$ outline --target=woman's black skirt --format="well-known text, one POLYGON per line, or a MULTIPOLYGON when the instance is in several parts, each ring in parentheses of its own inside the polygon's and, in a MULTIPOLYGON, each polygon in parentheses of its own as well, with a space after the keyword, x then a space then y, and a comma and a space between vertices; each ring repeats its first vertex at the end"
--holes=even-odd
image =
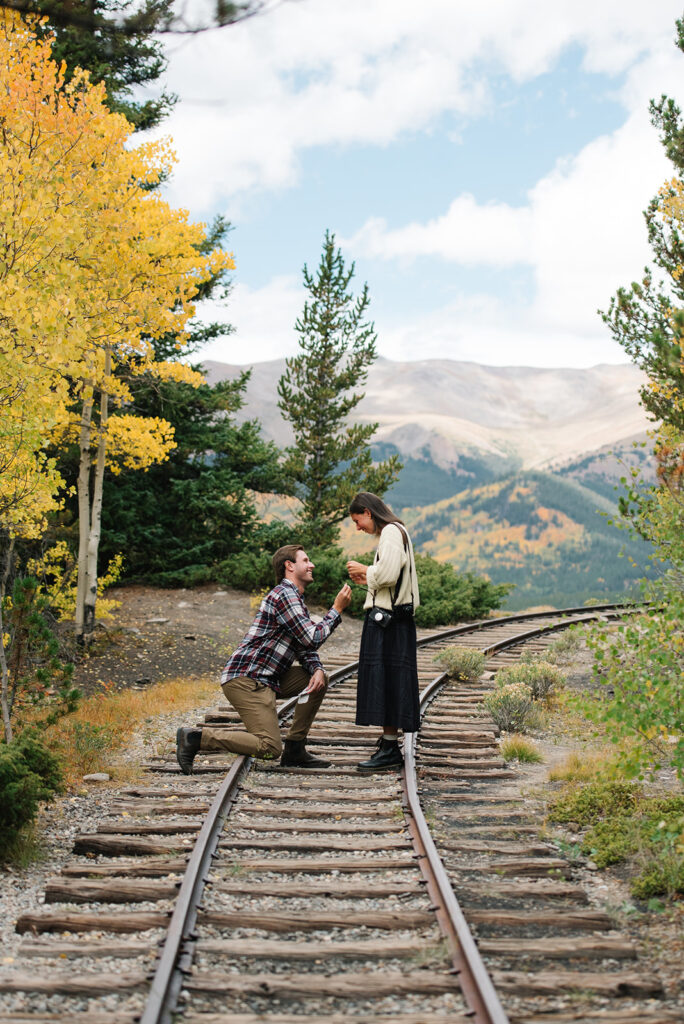
POLYGON ((405 732, 416 732, 419 727, 419 690, 416 657, 416 634, 415 623, 412 615, 397 617, 384 629, 371 620, 367 612, 363 628, 360 648, 357 693, 356 725, 375 725, 400 728, 405 732))

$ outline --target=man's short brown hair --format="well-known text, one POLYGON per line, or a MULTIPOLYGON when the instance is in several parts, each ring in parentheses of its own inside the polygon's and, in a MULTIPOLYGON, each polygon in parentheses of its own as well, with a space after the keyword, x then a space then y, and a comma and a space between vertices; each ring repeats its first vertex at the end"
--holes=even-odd
POLYGON ((302 545, 294 544, 290 544, 279 548, 273 556, 272 561, 276 579, 276 584, 280 582, 284 579, 285 571, 285 563, 289 561, 294 563, 296 560, 297 552, 304 549, 302 545))

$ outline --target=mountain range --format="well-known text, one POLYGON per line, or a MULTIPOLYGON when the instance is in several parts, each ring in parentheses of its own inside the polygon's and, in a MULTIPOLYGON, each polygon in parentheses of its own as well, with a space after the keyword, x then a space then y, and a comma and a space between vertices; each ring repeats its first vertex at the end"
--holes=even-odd
MULTIPOLYGON (((355 419, 378 423, 375 442, 393 445, 403 456, 428 458, 440 467, 457 469, 464 458, 473 455, 493 463, 541 470, 642 434, 648 422, 639 402, 639 389, 645 378, 634 365, 601 365, 588 369, 568 369, 488 366, 450 360, 399 362, 379 358, 370 368, 363 398, 355 410, 355 419)), ((258 416, 266 436, 286 445, 293 437, 277 406, 276 384, 285 369, 285 359, 254 364, 247 389, 244 416, 258 416)), ((249 367, 206 361, 204 367, 209 383, 232 377, 249 367)))
MULTIPOLYGON (((618 482, 634 464, 651 474, 649 449, 643 446, 650 423, 638 401, 644 377, 634 365, 602 365, 586 369, 499 367, 447 360, 396 362, 380 358, 372 366, 354 419, 378 423, 373 452, 378 459, 397 452, 405 467, 387 499, 411 527, 417 548, 466 571, 484 572, 496 582, 508 581, 517 584, 507 603, 510 609, 539 603, 574 604, 590 598, 606 599, 626 596, 647 567, 648 547, 612 526, 618 482)), ((285 446, 293 436, 277 405, 277 381, 285 369, 285 359, 253 365, 241 417, 260 419, 265 436, 285 446)), ((204 367, 209 382, 232 378, 248 367, 206 361, 204 367)), ((358 542, 351 531, 343 530, 342 542, 351 551, 358 542)))

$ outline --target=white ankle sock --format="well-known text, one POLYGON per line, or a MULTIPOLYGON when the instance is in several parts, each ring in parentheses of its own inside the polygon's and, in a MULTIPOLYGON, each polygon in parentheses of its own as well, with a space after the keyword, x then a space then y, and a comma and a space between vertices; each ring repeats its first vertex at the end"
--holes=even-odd
POLYGON ((394 733, 392 734, 383 733, 383 738, 388 741, 398 741, 398 735, 394 733))

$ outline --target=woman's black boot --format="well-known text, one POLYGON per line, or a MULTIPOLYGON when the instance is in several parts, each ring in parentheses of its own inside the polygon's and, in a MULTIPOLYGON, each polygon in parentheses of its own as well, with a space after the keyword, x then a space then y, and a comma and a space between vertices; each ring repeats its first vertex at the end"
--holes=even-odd
POLYGON ((378 748, 371 758, 361 763, 357 764, 357 771, 369 773, 395 769, 400 769, 404 765, 403 756, 397 740, 388 740, 383 736, 378 744, 378 748))

